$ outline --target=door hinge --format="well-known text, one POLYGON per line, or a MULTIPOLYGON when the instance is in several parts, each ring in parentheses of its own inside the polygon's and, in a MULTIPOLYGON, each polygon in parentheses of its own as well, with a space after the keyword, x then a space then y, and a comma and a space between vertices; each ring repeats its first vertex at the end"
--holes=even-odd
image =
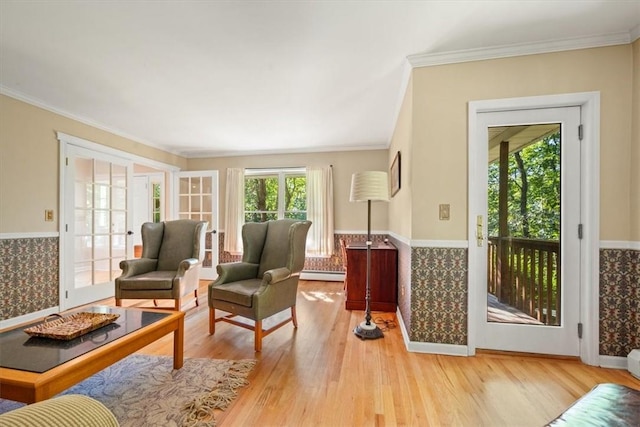
POLYGON ((578 137, 581 142, 583 139, 583 126, 581 123, 578 128, 578 137))
POLYGON ((578 323, 578 338, 581 339, 583 334, 583 325, 582 323, 578 323))
POLYGON ((583 238, 583 224, 579 224, 578 227, 578 238, 581 239, 583 238))
POLYGON ((65 232, 68 232, 68 224, 65 224, 65 232))
POLYGON ((65 159, 65 164, 67 167, 69 163, 69 159, 67 156, 65 159))
POLYGON ((68 299, 68 291, 65 291, 65 299, 68 299))

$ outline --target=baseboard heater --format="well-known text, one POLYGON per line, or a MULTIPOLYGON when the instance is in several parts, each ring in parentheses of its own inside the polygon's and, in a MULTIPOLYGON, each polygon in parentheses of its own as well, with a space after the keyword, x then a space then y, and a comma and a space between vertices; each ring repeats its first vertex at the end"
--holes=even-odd
POLYGON ((344 272, 328 271, 321 271, 303 270, 300 275, 300 278, 304 280, 334 281, 344 281, 344 272))
POLYGON ((627 357, 628 371, 634 376, 640 380, 640 349, 633 349, 627 357))

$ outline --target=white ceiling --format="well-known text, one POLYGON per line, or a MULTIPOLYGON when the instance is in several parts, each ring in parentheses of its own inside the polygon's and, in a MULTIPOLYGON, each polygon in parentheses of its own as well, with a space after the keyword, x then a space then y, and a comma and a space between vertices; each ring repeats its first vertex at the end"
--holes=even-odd
POLYGON ((539 1, 248 1, 0 1, 0 88, 1 92, 129 138, 188 157, 380 148, 388 147, 410 67, 408 56, 413 64, 455 61, 451 58, 494 56, 517 49, 524 52, 597 45, 628 43, 639 36, 640 1, 543 0, 539 1))

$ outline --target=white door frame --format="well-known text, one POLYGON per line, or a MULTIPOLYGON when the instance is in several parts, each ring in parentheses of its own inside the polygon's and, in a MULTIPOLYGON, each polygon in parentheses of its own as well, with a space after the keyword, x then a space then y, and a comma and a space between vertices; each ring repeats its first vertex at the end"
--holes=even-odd
POLYGON ((178 167, 152 160, 103 145, 60 132, 56 132, 59 143, 59 208, 60 212, 58 216, 59 220, 58 225, 59 233, 59 307, 61 311, 71 308, 67 303, 67 298, 65 297, 66 283, 74 278, 67 277, 66 269, 66 264, 68 261, 68 254, 65 253, 65 249, 68 245, 66 229, 67 211, 67 205, 66 200, 69 196, 65 187, 67 177, 66 172, 66 159, 67 147, 71 145, 88 149, 100 154, 104 154, 125 159, 129 161, 169 172, 174 172, 180 170, 178 167))
POLYGON ((473 159, 480 155, 479 151, 484 145, 484 141, 478 141, 476 131, 478 113, 529 109, 580 106, 582 113, 583 134, 581 160, 581 222, 583 229, 580 277, 580 321, 583 326, 583 334, 580 343, 580 357, 583 362, 590 365, 599 365, 599 205, 600 171, 599 167, 600 125, 600 92, 585 92, 581 93, 476 101, 469 102, 468 115, 468 289, 468 334, 467 347, 468 355, 475 355, 477 342, 477 322, 486 315, 480 311, 479 298, 487 298, 480 291, 477 277, 475 273, 478 267, 477 256, 486 256, 486 248, 476 246, 476 216, 482 213, 483 208, 478 196, 480 183, 476 178, 478 174, 477 166, 473 159))

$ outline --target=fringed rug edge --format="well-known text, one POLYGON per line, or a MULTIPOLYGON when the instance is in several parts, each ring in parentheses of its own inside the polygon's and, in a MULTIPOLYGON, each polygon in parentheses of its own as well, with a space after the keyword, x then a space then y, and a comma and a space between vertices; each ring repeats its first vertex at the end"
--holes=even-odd
POLYGON ((198 396, 188 403, 183 408, 187 413, 183 426, 186 427, 216 427, 216 422, 214 415, 214 410, 225 410, 237 396, 239 388, 249 384, 247 378, 249 374, 256 365, 257 360, 249 359, 243 360, 233 361, 232 364, 215 386, 208 392, 198 396))

